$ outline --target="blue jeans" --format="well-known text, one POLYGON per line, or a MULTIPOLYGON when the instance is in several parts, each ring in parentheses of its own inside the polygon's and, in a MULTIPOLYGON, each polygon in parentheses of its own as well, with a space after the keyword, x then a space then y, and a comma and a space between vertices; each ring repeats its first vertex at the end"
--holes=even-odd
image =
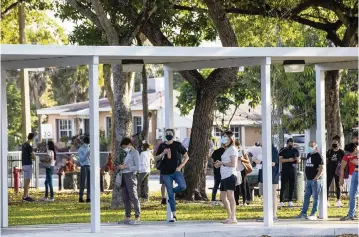
POLYGON ((52 198, 54 197, 53 186, 52 177, 54 169, 54 167, 52 166, 48 168, 46 168, 46 172, 45 187, 45 198, 49 197, 48 196, 49 191, 50 189, 50 198, 52 198))
POLYGON ((309 207, 310 201, 311 196, 313 196, 313 207, 310 215, 315 215, 317 211, 319 202, 318 202, 320 191, 321 193, 322 185, 322 180, 320 179, 316 181, 312 180, 307 180, 305 191, 303 207, 300 215, 307 216, 307 212, 309 207))
POLYGON ((172 212, 175 212, 176 210, 176 206, 174 194, 185 190, 186 188, 186 183, 184 179, 184 177, 182 173, 178 171, 175 172, 175 173, 167 175, 163 175, 163 180, 166 187, 167 192, 170 206, 172 212), (173 187, 173 181, 175 181, 177 185, 174 189, 173 187))
POLYGON ((352 176, 351 184, 349 194, 350 199, 349 204, 349 210, 348 215, 349 217, 353 217, 355 216, 356 202, 356 196, 358 192, 358 173, 357 171, 353 173, 352 176))

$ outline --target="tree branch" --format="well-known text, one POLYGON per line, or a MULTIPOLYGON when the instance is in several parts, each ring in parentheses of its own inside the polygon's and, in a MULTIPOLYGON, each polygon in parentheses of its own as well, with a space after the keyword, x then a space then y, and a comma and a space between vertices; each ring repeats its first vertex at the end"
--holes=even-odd
POLYGON ((109 45, 119 45, 119 40, 116 29, 114 27, 111 22, 107 17, 101 2, 98 0, 91 0, 91 2, 96 13, 97 18, 106 34, 109 45))
POLYGON ((5 9, 5 10, 1 12, 1 19, 9 14, 10 14, 11 11, 15 8, 21 3, 25 0, 17 0, 17 1, 13 3, 9 6, 6 8, 5 9))
POLYGON ((157 5, 151 0, 146 0, 143 7, 138 15, 136 19, 132 24, 131 28, 125 36, 121 39, 122 44, 129 45, 133 40, 139 33, 141 28, 143 27, 146 22, 157 9, 157 5), (151 9, 151 3, 154 3, 154 5, 151 9))
POLYGON ((67 0, 65 1, 69 4, 76 10, 85 17, 89 19, 92 23, 98 27, 98 28, 103 29, 103 28, 95 13, 85 5, 82 3, 76 0, 67 0))
POLYGON ((230 127, 231 122, 233 119, 239 107, 239 105, 236 105, 234 112, 233 112, 231 117, 229 121, 228 122, 228 127, 230 127))

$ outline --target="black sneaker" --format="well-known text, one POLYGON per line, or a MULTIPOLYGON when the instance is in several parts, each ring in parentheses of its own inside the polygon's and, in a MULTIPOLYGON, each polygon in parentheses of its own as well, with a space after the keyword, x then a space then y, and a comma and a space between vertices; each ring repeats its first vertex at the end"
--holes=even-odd
POLYGON ((86 202, 84 201, 83 198, 79 198, 79 202, 82 203, 86 202))
POLYGON ((24 202, 33 202, 36 200, 34 200, 30 197, 26 197, 21 200, 24 202))
POLYGON ((347 215, 347 216, 344 217, 339 220, 344 221, 354 220, 354 217, 351 217, 347 215))
POLYGON ((166 198, 162 198, 161 205, 166 205, 166 198))
POLYGON ((177 220, 176 216, 172 216, 174 217, 168 222, 172 223, 177 222, 177 220))

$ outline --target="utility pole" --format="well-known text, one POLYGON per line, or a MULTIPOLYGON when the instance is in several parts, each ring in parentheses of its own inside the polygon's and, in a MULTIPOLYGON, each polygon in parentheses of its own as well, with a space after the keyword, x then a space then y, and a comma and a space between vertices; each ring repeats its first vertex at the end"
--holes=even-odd
MULTIPOLYGON (((22 121, 22 137, 23 141, 27 141, 27 135, 31 132, 30 105, 29 84, 28 70, 26 69, 21 69, 20 76, 21 91, 22 121)), ((25 3, 21 2, 18 7, 19 13, 19 43, 22 44, 26 44, 25 25, 25 3)))

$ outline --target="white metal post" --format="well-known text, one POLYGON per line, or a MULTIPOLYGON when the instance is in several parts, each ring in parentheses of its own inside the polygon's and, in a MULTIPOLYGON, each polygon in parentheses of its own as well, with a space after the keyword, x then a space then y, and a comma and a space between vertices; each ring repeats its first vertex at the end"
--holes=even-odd
POLYGON ((173 101, 173 71, 169 70, 165 70, 167 69, 165 67, 164 74, 164 78, 165 90, 164 88, 165 96, 165 127, 166 129, 170 128, 174 128, 174 123, 173 110, 174 106, 173 101))
POLYGON ((245 126, 241 126, 241 143, 242 147, 246 147, 245 141, 246 143, 245 138, 245 126))
POLYGON ((7 125, 8 124, 7 117, 7 105, 6 82, 6 70, 1 70, 1 79, 0 86, 1 94, 0 92, 1 120, 1 159, 1 198, 1 227, 8 227, 8 179, 7 158, 8 148, 7 125))
POLYGON ((99 138, 99 103, 98 74, 98 69, 99 59, 96 55, 95 57, 93 57, 89 66, 89 93, 90 105, 89 109, 90 117, 90 170, 91 177, 90 179, 91 187, 91 232, 100 232, 101 219, 100 214, 100 174, 100 167, 99 163, 100 159, 99 138))
POLYGON ((271 58, 267 57, 264 64, 261 65, 261 95, 262 117, 262 141, 263 163, 263 185, 264 207, 264 223, 265 227, 269 227, 273 225, 273 207, 272 184, 272 156, 271 133, 271 92, 270 74, 270 70, 271 58))
MULTIPOLYGON (((173 71, 166 68, 164 70, 164 83, 165 87, 164 91, 165 95, 165 108, 164 106, 165 112, 165 129, 169 128, 174 129, 174 124, 173 109, 174 105, 173 100, 173 71)), ((166 200, 166 211, 167 221, 169 221, 173 218, 171 210, 169 203, 168 195, 168 191, 167 193, 166 200)), ((165 134, 164 132, 164 138, 163 138, 165 141, 165 134)))
POLYGON ((319 219, 327 219, 328 215, 327 214, 327 197, 326 164, 326 147, 325 124, 325 78, 324 71, 320 67, 316 65, 315 67, 316 73, 316 114, 317 128, 316 141, 318 145, 318 152, 322 155, 323 159, 323 169, 322 182, 323 186, 321 192, 319 196, 319 219))

